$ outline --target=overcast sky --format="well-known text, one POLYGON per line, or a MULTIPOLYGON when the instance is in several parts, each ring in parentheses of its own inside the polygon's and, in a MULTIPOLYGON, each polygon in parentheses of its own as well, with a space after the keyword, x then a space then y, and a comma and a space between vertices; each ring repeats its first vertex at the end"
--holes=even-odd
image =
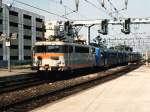
MULTIPOLYGON (((97 8, 88 3, 84 0, 78 0, 80 1, 79 6, 79 11, 76 13, 72 13, 71 12, 76 9, 75 4, 75 0, 62 0, 62 5, 60 4, 60 0, 18 0, 37 7, 47 10, 50 12, 55 13, 59 15, 63 15, 66 13, 71 13, 70 15, 66 16, 70 19, 75 20, 83 20, 92 19, 111 18, 108 12, 110 12, 114 9, 112 7, 108 1, 109 0, 105 0, 106 2, 105 1, 106 10, 102 8, 100 4, 102 0, 88 0, 97 6, 97 8), (67 6, 67 8, 64 7, 67 6)), ((128 9, 123 11, 121 11, 119 16, 122 17, 126 18, 129 17, 139 17, 137 18, 146 17, 150 17, 150 0, 128 0, 128 9)), ((62 20, 63 18, 37 10, 27 6, 14 2, 13 6, 19 7, 23 9, 24 9, 37 13, 46 17, 46 20, 62 20)), ((110 26, 109 29, 109 35, 106 37, 119 37, 123 38, 130 37, 135 38, 135 35, 132 35, 132 34, 128 36, 125 35, 120 32, 121 27, 119 26, 110 26)), ((146 32, 146 35, 136 35, 139 37, 143 37, 149 35, 150 33, 149 28, 150 30, 150 25, 138 25, 140 26, 135 25, 133 26, 132 27, 132 32, 141 33, 146 32)), ((126 7, 125 6, 124 0, 110 0, 117 9, 120 10, 126 7)), ((3 3, 10 4, 11 4, 13 0, 3 0, 3 3)), ((92 38, 94 38, 97 34, 94 27, 94 30, 90 33, 92 33, 92 38)), ((84 34, 86 37, 85 33, 84 34)))

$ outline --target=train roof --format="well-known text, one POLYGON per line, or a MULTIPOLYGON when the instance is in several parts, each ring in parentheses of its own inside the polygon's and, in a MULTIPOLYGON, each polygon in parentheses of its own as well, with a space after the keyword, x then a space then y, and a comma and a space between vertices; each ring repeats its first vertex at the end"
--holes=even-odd
POLYGON ((141 54, 139 52, 135 52, 125 51, 119 51, 110 49, 106 49, 105 51, 104 49, 104 52, 113 53, 117 53, 115 52, 120 53, 124 53, 131 54, 129 53, 136 54, 141 54))
POLYGON ((43 45, 74 45, 78 46, 91 47, 95 47, 93 46, 84 44, 72 43, 65 42, 59 41, 38 41, 40 42, 36 42, 35 45, 36 46, 40 45, 38 46, 43 45))

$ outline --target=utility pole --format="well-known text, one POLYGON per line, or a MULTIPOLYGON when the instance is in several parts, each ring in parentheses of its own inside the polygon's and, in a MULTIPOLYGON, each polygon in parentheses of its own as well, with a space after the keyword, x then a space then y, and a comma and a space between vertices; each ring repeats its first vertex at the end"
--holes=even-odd
POLYGON ((87 45, 91 44, 90 43, 90 31, 92 26, 94 26, 94 24, 89 26, 88 27, 88 34, 87 45))
POLYGON ((8 71, 11 72, 11 65, 10 62, 11 64, 10 59, 10 46, 11 44, 10 37, 7 37, 6 40, 7 51, 7 55, 8 65, 8 71))
POLYGON ((11 40, 16 39, 17 39, 17 33, 13 33, 9 36, 8 36, 5 34, 1 34, 0 37, 0 41, 4 41, 5 39, 5 43, 7 47, 7 53, 8 67, 8 71, 11 72, 11 68, 10 57, 10 52, 11 40))
POLYGON ((5 43, 7 47, 7 59, 8 61, 7 60, 8 64, 8 71, 10 72, 11 71, 10 64, 10 41, 9 37, 5 34, 1 34, 0 37, 0 41, 5 41, 7 43, 5 43))
POLYGON ((1 40, 5 40, 5 42, 7 49, 7 59, 8 65, 7 63, 8 67, 8 71, 11 72, 11 65, 10 56, 10 52, 11 40, 16 39, 17 39, 17 35, 19 34, 15 33, 11 33, 10 35, 10 30, 9 17, 9 12, 12 6, 12 5, 8 6, 7 5, 8 12, 8 16, 7 20, 8 20, 7 26, 8 32, 7 30, 7 34, 2 34, 1 38, 3 39, 1 40))
POLYGON ((11 72, 11 68, 10 55, 10 47, 11 43, 10 38, 10 27, 9 16, 9 12, 11 7, 7 6, 8 11, 7 9, 8 13, 7 26, 8 31, 6 35, 5 36, 5 44, 7 48, 7 61, 8 63, 7 62, 8 68, 8 72, 11 72))

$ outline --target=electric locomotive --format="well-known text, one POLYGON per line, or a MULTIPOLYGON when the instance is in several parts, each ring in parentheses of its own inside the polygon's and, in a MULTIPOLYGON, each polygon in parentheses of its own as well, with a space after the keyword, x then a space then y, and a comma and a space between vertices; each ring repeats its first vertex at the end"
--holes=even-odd
POLYGON ((80 44, 63 42, 59 41, 42 41, 40 42, 36 42, 35 45, 33 55, 33 68, 34 68, 41 71, 54 71, 54 70, 58 71, 62 71, 78 69, 82 68, 93 67, 99 64, 100 60, 100 49, 94 47, 89 45, 84 45, 80 44), (97 54, 96 56, 96 52, 97 50, 97 54))

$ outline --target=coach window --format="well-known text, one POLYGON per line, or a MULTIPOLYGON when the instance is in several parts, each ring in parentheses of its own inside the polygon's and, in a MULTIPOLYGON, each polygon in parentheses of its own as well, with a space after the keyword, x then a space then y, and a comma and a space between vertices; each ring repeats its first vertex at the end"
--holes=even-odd
POLYGON ((3 56, 0 56, 0 60, 3 60, 3 56))
POLYGON ((76 46, 75 48, 75 52, 78 53, 89 53, 89 48, 88 47, 84 47, 76 46))
POLYGON ((46 46, 42 45, 40 46, 35 46, 35 52, 37 53, 41 53, 46 52, 46 46))
POLYGON ((49 45, 47 48, 47 52, 58 52, 56 53, 60 52, 60 46, 54 45, 56 46, 52 45, 49 45))
POLYGON ((73 46, 69 46, 66 45, 62 46, 62 52, 65 53, 72 53, 73 51, 73 46))
POLYGON ((68 52, 71 53, 73 52, 73 46, 68 46, 68 52))
POLYGON ((95 51, 95 48, 91 48, 91 53, 93 54, 97 53, 95 51))
POLYGON ((0 46, 1 49, 3 47, 1 43, 0 46))
POLYGON ((2 22, 4 21, 0 19, 0 24, 4 23, 2 22))

